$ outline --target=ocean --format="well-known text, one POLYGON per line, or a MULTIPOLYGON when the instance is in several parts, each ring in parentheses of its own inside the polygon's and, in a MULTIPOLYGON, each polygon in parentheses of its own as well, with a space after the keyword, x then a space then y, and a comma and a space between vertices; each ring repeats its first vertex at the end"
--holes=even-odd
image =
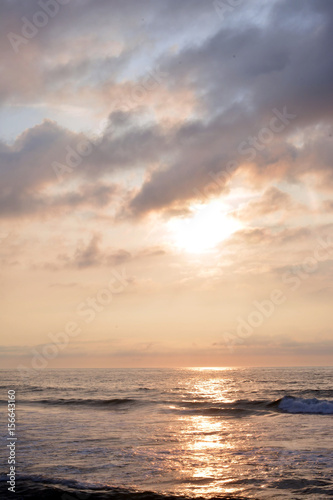
POLYGON ((1 370, 1 442, 0 497, 6 499, 118 499, 155 500, 188 498, 261 499, 327 499, 333 496, 332 416, 333 412, 332 368, 298 368, 201 368, 161 369, 60 369, 43 371, 23 380, 18 372, 1 370), (8 491, 7 390, 15 390, 16 430, 15 493, 8 491))

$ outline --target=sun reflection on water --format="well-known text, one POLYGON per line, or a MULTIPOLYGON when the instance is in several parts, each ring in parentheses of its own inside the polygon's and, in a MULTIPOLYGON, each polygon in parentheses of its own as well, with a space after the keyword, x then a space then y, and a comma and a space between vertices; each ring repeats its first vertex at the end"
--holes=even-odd
MULTIPOLYGON (((219 404, 229 403, 235 400, 231 397, 229 379, 220 375, 206 379, 197 378, 191 382, 187 388, 187 394, 190 398, 190 406, 191 410, 187 413, 179 415, 180 431, 180 439, 183 444, 184 458, 180 475, 179 493, 186 494, 194 491, 201 495, 224 494, 240 493, 243 489, 242 487, 233 487, 232 482, 241 475, 239 470, 239 458, 237 453, 233 453, 237 445, 237 437, 234 432, 234 422, 230 419, 212 415, 190 414, 203 404, 205 408, 218 408, 219 404)), ((184 409, 188 409, 189 401, 187 400, 184 409)))
POLYGON ((189 388, 189 393, 191 394, 199 400, 206 400, 207 402, 210 400, 219 403, 226 403, 233 402, 234 398, 230 396, 229 380, 226 378, 213 378, 206 380, 200 380, 193 384, 191 388, 189 388))

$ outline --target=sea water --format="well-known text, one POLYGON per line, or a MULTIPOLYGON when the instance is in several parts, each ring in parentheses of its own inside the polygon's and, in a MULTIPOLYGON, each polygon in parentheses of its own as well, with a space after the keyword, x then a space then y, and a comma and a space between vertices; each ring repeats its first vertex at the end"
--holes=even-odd
POLYGON ((325 499, 333 496, 332 417, 333 411, 332 368, 183 368, 179 369, 81 369, 45 370, 23 380, 17 371, 1 371, 1 465, 0 486, 1 498, 80 498, 152 499, 176 497, 284 499, 325 499), (7 409, 7 390, 16 390, 16 494, 8 492, 7 409))

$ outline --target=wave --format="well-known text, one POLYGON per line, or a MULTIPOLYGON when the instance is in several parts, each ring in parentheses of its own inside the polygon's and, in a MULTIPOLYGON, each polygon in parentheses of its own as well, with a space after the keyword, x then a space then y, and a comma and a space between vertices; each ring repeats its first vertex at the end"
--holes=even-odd
MULTIPOLYGON (((15 497, 19 499, 30 500, 42 499, 55 500, 74 499, 91 500, 193 500, 193 497, 174 494, 162 494, 151 491, 139 491, 135 489, 116 487, 111 487, 108 485, 85 483, 81 483, 74 480, 58 479, 52 479, 40 476, 18 476, 15 497)), ((8 492, 6 480, 4 477, 0 477, 0 495, 2 500, 13 499, 14 497, 13 493, 8 492)), ((230 500, 245 500, 244 495, 243 497, 228 494, 218 496, 219 499, 230 500)), ((203 497, 196 497, 196 500, 204 500, 203 497)))
MULTIPOLYGON (((281 398, 276 400, 252 400, 248 399, 228 401, 200 400, 172 399, 164 400, 140 398, 136 399, 130 398, 95 399, 89 398, 66 398, 30 399, 22 399, 17 402, 21 405, 38 405, 49 406, 99 408, 111 409, 128 410, 136 408, 139 406, 158 405, 162 412, 190 415, 225 416, 243 417, 251 414, 266 413, 274 411, 289 413, 293 413, 327 415, 333 414, 333 401, 324 399, 310 398, 307 399, 290 395, 286 395, 281 398)), ((7 404, 7 400, 0 400, 0 404, 7 404)))
POLYGON ((179 406, 175 406, 168 410, 179 412, 185 414, 194 415, 198 414, 215 416, 214 415, 242 417, 247 415, 274 411, 290 413, 316 414, 321 415, 328 415, 333 414, 333 401, 321 400, 316 398, 306 399, 287 395, 275 401, 267 400, 239 400, 228 402, 209 403, 199 401, 189 402, 183 401, 179 406))
POLYGON ((47 405, 76 406, 81 406, 106 407, 118 407, 124 405, 134 404, 140 402, 136 400, 129 398, 116 398, 110 399, 105 400, 101 399, 57 399, 51 400, 51 399, 35 401, 41 404, 47 405))
POLYGON ((269 401, 261 400, 234 400, 236 401, 223 402, 193 401, 183 401, 176 406, 169 407, 166 411, 176 412, 187 415, 196 415, 241 417, 264 411, 269 412, 270 410, 268 406, 269 401))
MULTIPOLYGON (((129 398, 117 398, 104 400, 102 399, 66 399, 60 398, 58 399, 37 399, 33 400, 23 399, 19 401, 19 404, 35 404, 55 406, 75 406, 110 407, 117 407, 125 405, 129 405, 134 404, 142 402, 141 401, 129 398)), ((7 404, 7 401, 1 400, 1 403, 7 404)))
POLYGON ((279 409, 283 411, 288 413, 301 414, 317 414, 328 415, 333 414, 333 401, 324 400, 320 400, 316 398, 308 399, 304 399, 291 396, 285 396, 276 402, 279 409))
MULTIPOLYGON (((241 494, 233 493, 220 493, 202 497, 195 493, 190 496, 173 493, 140 490, 129 487, 119 487, 101 483, 82 482, 72 479, 47 477, 40 475, 33 475, 21 474, 17 475, 16 490, 14 494, 8 491, 7 477, 0 473, 0 500, 12 500, 16 498, 20 500, 99 500, 248 500, 256 497, 244 495, 244 488, 241 494)), ((271 483, 270 488, 292 492, 296 491, 303 496, 309 495, 314 498, 321 494, 320 498, 328 498, 332 493, 330 481, 322 479, 309 480, 304 478, 299 479, 295 478, 282 478, 271 483)), ((259 488, 262 483, 261 479, 255 478, 235 478, 228 483, 237 487, 252 485, 259 488)), ((186 479, 187 483, 209 482, 209 479, 192 478, 186 479)), ((296 498, 292 496, 287 498, 296 498)))

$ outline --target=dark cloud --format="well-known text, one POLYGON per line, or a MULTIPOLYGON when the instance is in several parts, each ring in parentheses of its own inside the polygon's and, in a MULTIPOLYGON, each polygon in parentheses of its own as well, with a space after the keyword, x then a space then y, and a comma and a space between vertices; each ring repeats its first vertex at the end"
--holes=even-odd
POLYGON ((205 121, 179 130, 178 137, 184 134, 186 129, 192 128, 192 143, 190 149, 183 143, 179 160, 163 170, 155 172, 132 201, 131 208, 138 213, 160 208, 183 199, 187 200, 194 197, 193 190, 202 188, 203 183, 208 183, 208 173, 217 171, 231 159, 240 159, 243 168, 246 159, 239 156, 239 144, 250 137, 257 136, 261 129, 270 123, 273 109, 284 110, 294 115, 294 119, 263 148, 257 151, 251 174, 268 182, 269 178, 293 177, 310 170, 319 171, 326 168, 326 158, 332 155, 332 144, 325 133, 312 139, 311 160, 308 155, 310 147, 307 143, 298 148, 285 140, 301 127, 310 127, 310 134, 314 131, 311 127, 317 127, 331 118, 333 111, 332 81, 333 69, 333 57, 327 49, 331 44, 333 15, 333 7, 324 2, 296 2, 291 6, 286 2, 277 2, 273 7, 267 22, 261 26, 249 21, 237 29, 224 26, 211 38, 201 45, 184 50, 174 60, 166 61, 163 67, 170 76, 171 83, 175 86, 186 79, 206 106, 208 116, 205 121))
POLYGON ((0 191, 0 212, 5 216, 41 213, 64 206, 73 207, 89 203, 93 206, 105 206, 117 191, 117 186, 104 184, 98 179, 120 168, 132 168, 142 163, 156 159, 160 140, 155 134, 154 129, 138 129, 135 134, 131 128, 126 130, 125 134, 114 138, 108 130, 96 145, 82 134, 76 134, 60 127, 54 122, 48 120, 26 131, 20 135, 12 146, 0 143, 0 168, 2 180, 0 191), (71 185, 77 179, 86 180, 77 191, 70 192, 67 183, 71 185), (45 190, 52 187, 62 191, 60 195, 46 194, 45 190), (86 181, 94 183, 89 186, 86 181))
MULTIPOLYGON (((152 211, 163 211, 167 214, 186 213, 191 202, 205 197, 204 189, 222 172, 215 186, 216 194, 228 192, 232 175, 239 170, 246 173, 248 184, 270 185, 273 180, 282 178, 295 182, 310 171, 316 174, 318 188, 333 188, 331 157, 333 145, 330 123, 333 113, 332 76, 333 4, 327 0, 273 1, 261 11, 258 2, 252 1, 234 9, 229 22, 221 22, 211 2, 193 1, 157 3, 126 0, 122 2, 99 0, 94 2, 77 0, 61 7, 55 16, 15 54, 8 40, 1 50, 6 64, 6 72, 0 86, 0 100, 11 104, 52 103, 70 104, 87 101, 88 108, 104 107, 107 114, 116 106, 119 99, 127 99, 128 110, 122 115, 113 111, 109 117, 109 129, 98 144, 70 174, 71 182, 78 179, 84 188, 70 192, 65 180, 60 185, 51 166, 54 161, 64 164, 68 148, 75 148, 85 137, 47 121, 24 132, 12 146, 0 143, 0 167, 4 183, 0 193, 0 208, 4 216, 49 212, 62 206, 75 207, 85 204, 94 207, 107 206, 115 189, 104 178, 122 170, 135 169, 146 172, 142 186, 136 187, 119 211, 119 218, 143 216, 152 211), (275 117, 274 110, 282 113, 284 109, 295 117, 279 131, 253 149, 255 155, 246 156, 239 147, 262 135, 275 117), (163 80, 144 100, 133 103, 133 87, 147 74, 148 68, 157 64, 164 75, 163 80), (192 113, 184 114, 181 99, 174 105, 176 117, 171 123, 164 117, 166 95, 191 95, 192 113), (238 161, 231 175, 222 175, 230 161, 238 161), (45 193, 56 186, 60 194, 45 193), (88 189, 87 183, 97 183, 97 188, 88 189)), ((4 1, 0 7, 2 29, 6 36, 9 31, 20 33, 23 15, 32 20, 40 5, 30 0, 26 2, 4 1)), ((271 203, 288 203, 284 201, 271 191, 271 203)))

